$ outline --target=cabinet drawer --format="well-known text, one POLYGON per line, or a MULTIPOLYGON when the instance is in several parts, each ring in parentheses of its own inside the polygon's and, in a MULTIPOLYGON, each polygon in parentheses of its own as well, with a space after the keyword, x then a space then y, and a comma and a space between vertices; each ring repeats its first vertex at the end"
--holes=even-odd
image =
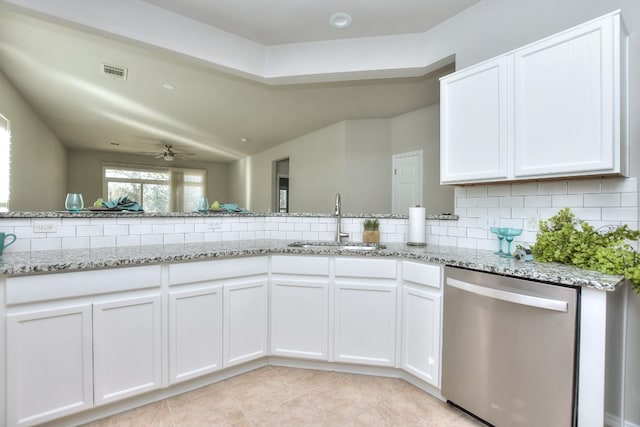
POLYGON ((407 281, 411 282, 436 288, 440 288, 442 281, 442 267, 438 265, 426 264, 413 262, 403 261, 402 277, 404 281, 407 281))
POLYGON ((327 257, 299 256, 273 256, 271 260, 272 273, 288 274, 317 275, 327 276, 329 273, 329 261, 327 257))
POLYGON ((170 285, 190 283, 221 279, 264 274, 268 272, 268 257, 247 257, 245 258, 227 259, 210 261, 192 262, 177 264, 171 264, 169 267, 169 281, 170 285))
POLYGON ((374 259, 363 259, 337 258, 335 261, 335 275, 338 277, 360 277, 369 278, 392 279, 396 278, 396 265, 398 263, 394 260, 374 259))
POLYGON ((159 265, 110 269, 46 274, 30 276, 23 276, 11 277, 7 279, 6 294, 6 301, 7 305, 41 301, 52 300, 110 292, 115 292, 142 289, 153 287, 159 287, 161 283, 161 269, 159 265))

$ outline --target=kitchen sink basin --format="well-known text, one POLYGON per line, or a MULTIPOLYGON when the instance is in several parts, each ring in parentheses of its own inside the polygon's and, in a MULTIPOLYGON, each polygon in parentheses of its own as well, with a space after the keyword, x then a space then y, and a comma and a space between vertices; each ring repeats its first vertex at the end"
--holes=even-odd
POLYGON ((380 244, 362 243, 357 242, 341 243, 341 244, 333 242, 294 242, 287 245, 290 247, 312 249, 330 249, 350 251, 374 251, 387 248, 385 246, 380 244))

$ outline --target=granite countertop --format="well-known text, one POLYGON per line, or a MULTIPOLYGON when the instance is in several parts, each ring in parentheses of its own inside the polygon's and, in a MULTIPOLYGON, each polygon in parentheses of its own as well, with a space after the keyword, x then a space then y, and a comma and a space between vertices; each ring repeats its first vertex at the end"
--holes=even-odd
MULTIPOLYGON (((205 213, 195 212, 148 212, 100 209, 101 210, 84 210, 74 213, 66 211, 22 211, 0 212, 0 219, 5 218, 78 218, 131 217, 142 218, 165 217, 199 217, 218 216, 261 217, 335 217, 334 213, 276 213, 242 212, 210 211, 205 213)), ((407 219, 409 215, 403 214, 342 213, 342 218, 368 218, 407 219)), ((426 219, 431 220, 458 220, 459 216, 454 214, 446 213, 434 215, 426 215, 426 219)))
POLYGON ((173 262, 192 261, 220 258, 276 254, 337 255, 343 256, 392 257, 429 262, 557 284, 588 287, 608 291, 615 290, 625 279, 621 276, 608 275, 561 264, 518 261, 508 258, 502 258, 490 251, 441 246, 414 247, 399 243, 385 244, 385 248, 375 251, 353 250, 345 250, 330 246, 318 248, 304 248, 287 246, 291 242, 280 240, 251 240, 242 241, 156 245, 73 250, 57 250, 26 252, 10 252, 0 256, 0 275, 10 275, 51 272, 60 272, 173 262))

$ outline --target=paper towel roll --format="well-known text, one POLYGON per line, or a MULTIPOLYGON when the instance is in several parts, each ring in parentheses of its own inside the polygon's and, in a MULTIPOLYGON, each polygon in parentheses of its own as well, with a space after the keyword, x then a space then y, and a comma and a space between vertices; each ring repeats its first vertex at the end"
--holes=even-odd
POLYGON ((426 211, 424 207, 409 207, 409 228, 407 245, 422 246, 426 244, 426 234, 425 230, 426 216, 426 211))

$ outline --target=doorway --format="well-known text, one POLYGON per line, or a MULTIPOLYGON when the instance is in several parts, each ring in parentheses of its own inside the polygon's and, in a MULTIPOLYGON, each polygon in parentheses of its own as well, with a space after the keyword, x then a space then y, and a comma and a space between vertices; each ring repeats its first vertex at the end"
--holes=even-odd
POLYGON ((274 161, 274 177, 275 177, 272 208, 272 212, 289 213, 289 201, 290 197, 289 184, 289 158, 274 161))
POLYGON ((423 150, 409 152, 393 155, 392 160, 392 212, 395 214, 408 214, 408 208, 418 205, 424 206, 423 201, 423 150))

